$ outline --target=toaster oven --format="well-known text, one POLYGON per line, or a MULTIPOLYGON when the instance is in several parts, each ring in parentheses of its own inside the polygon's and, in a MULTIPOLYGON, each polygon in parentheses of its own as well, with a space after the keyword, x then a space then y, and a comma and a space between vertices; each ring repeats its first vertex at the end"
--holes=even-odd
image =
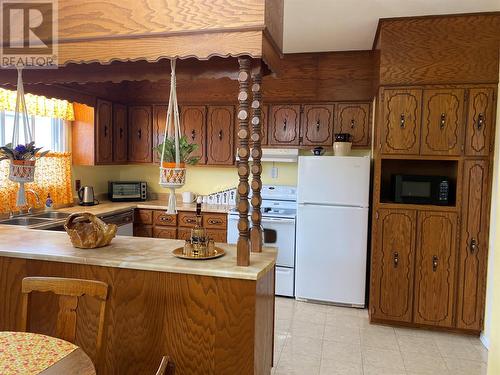
POLYGON ((139 201, 145 201, 147 198, 147 182, 129 181, 114 181, 108 183, 108 197, 111 201, 116 202, 139 201))

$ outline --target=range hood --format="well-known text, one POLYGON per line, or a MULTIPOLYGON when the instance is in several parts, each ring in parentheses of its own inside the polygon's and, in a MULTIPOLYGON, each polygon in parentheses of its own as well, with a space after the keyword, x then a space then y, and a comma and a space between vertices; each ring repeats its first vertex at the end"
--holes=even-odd
MULTIPOLYGON (((290 162, 290 163, 298 161, 299 151, 298 149, 268 148, 262 148, 262 156, 261 161, 264 162, 290 162)), ((239 156, 237 156, 237 160, 239 160, 239 156)), ((250 161, 253 159, 250 157, 250 161)))

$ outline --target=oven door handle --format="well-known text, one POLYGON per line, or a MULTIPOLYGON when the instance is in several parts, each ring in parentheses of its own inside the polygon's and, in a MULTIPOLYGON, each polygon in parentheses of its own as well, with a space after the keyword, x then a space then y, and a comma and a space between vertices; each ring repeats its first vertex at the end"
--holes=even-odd
POLYGON ((270 222, 288 222, 292 223, 295 222, 295 219, 291 218, 272 218, 264 217, 261 219, 261 223, 270 222))

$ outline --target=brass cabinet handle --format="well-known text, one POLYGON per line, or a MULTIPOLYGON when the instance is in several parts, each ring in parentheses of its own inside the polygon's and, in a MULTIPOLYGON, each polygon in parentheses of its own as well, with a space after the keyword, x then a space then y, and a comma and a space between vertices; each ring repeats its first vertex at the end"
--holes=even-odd
POLYGON ((398 252, 394 252, 393 255, 393 262, 394 268, 397 268, 399 263, 399 254, 398 252))
POLYGON ((160 217, 160 220, 166 222, 170 222, 172 221, 172 217, 167 216, 164 216, 160 217))
POLYGON ((353 118, 351 121, 351 126, 350 126, 352 130, 355 126, 355 121, 353 118))
POLYGON ((477 128, 479 130, 481 130, 484 125, 484 115, 483 113, 479 113, 478 117, 477 128))
POLYGON ((220 140, 222 140, 223 134, 222 130, 220 130, 218 134, 219 141, 220 140))
POLYGON ((475 251, 478 250, 477 242, 476 239, 472 238, 470 242, 470 250, 471 254, 474 254, 475 251))
POLYGON ((400 117, 400 128, 403 129, 405 128, 405 114, 401 114, 400 117))
POLYGON ((432 268, 433 272, 436 272, 438 265, 438 258, 435 254, 432 258, 432 268))
POLYGON ((106 126, 104 126, 104 137, 107 137, 108 133, 108 127, 106 126))
POLYGON ((319 132, 320 128, 320 121, 321 120, 317 119, 316 126, 316 131, 319 132))
POLYGON ((209 224, 214 225, 222 224, 223 223, 222 220, 218 219, 209 219, 208 222, 209 224))
POLYGON ((439 125, 440 129, 444 129, 444 128, 446 125, 446 115, 445 113, 441 113, 440 117, 440 121, 439 125))
POLYGON ((119 131, 119 137, 122 138, 123 138, 123 134, 124 132, 123 128, 120 128, 119 131))
POLYGON ((196 135, 196 131, 193 129, 191 133, 191 136, 192 140, 195 140, 196 135))
POLYGON ((286 131, 287 125, 287 118, 285 118, 283 122, 283 131, 286 131))
POLYGON ((192 224, 192 223, 196 223, 196 219, 192 218, 186 218, 186 222, 192 224))
POLYGON ((139 140, 142 136, 142 131, 140 128, 137 132, 139 140))

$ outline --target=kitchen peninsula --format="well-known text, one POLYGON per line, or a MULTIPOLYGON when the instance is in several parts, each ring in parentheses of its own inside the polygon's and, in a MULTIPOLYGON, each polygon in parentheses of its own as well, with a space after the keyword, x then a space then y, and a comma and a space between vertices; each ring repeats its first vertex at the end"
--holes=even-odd
MULTIPOLYGON (((17 330, 21 313, 21 279, 27 276, 57 276, 99 280, 107 283, 110 287, 105 320, 105 331, 101 353, 97 354, 92 344, 95 336, 96 326, 92 325, 98 312, 97 306, 83 296, 78 307, 76 343, 92 357, 99 373, 134 374, 153 373, 163 354, 168 353, 182 374, 269 374, 272 365, 274 308, 274 276, 275 250, 265 249, 260 253, 252 253, 249 267, 236 266, 236 246, 220 244, 227 253, 224 257, 209 261, 192 261, 175 258, 171 253, 173 249, 183 245, 182 241, 165 239, 116 237, 109 247, 89 250, 73 248, 66 233, 1 226, 0 231, 0 307, 0 330, 17 330)), ((51 335, 55 327, 56 299, 39 293, 31 299, 30 330, 51 335)))

